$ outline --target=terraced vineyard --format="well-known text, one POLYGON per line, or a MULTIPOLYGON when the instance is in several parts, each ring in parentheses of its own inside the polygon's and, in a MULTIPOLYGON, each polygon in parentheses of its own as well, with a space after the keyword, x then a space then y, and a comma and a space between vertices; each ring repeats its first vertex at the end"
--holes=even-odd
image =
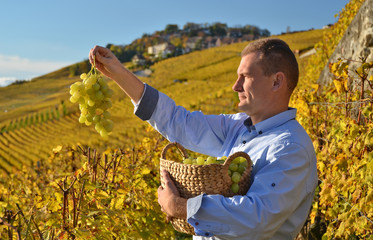
MULTIPOLYGON (((42 79, 17 86, 10 86, 0 90, 4 92, 3 97, 8 96, 8 105, 5 101, 0 104, 0 110, 16 106, 0 117, 0 127, 9 126, 10 122, 25 122, 26 116, 41 114, 62 101, 66 104, 66 108, 69 113, 65 117, 60 106, 58 113, 61 117, 42 121, 39 118, 39 123, 30 124, 7 131, 3 131, 0 137, 0 169, 9 173, 14 167, 19 169, 23 166, 35 166, 53 154, 52 150, 55 146, 80 144, 103 150, 109 147, 113 148, 131 146, 143 139, 147 123, 140 120, 133 114, 133 104, 110 79, 110 87, 114 90, 113 105, 111 112, 114 123, 114 130, 108 141, 104 141, 93 128, 81 125, 78 121, 78 108, 68 102, 69 95, 68 90, 69 85, 77 80, 77 78, 57 78, 55 79, 42 79), (26 101, 10 100, 10 94, 17 95, 19 90, 25 92, 29 89, 38 89, 48 85, 51 89, 48 96, 46 89, 40 90, 45 96, 41 98, 30 92, 26 95, 32 99, 29 107, 26 101), (32 112, 23 110, 31 107, 32 112), (15 118, 4 118, 7 116, 15 116, 15 118), (9 95, 5 94, 6 90, 9 95)), ((152 67, 153 74, 148 78, 141 79, 173 98, 177 103, 191 110, 202 110, 207 113, 230 113, 235 111, 234 102, 236 98, 231 88, 236 78, 236 69, 240 60, 240 52, 247 43, 240 43, 196 52, 162 61, 152 67), (178 78, 187 80, 183 82, 174 81, 178 78)), ((319 40, 324 30, 312 31, 280 36, 291 44, 291 48, 295 50, 309 49, 319 40)))

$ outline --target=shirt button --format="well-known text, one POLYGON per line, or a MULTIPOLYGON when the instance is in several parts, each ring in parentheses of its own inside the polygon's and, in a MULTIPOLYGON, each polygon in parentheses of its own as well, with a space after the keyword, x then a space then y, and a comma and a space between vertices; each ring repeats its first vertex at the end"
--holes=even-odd
POLYGON ((274 186, 277 184, 273 183, 271 185, 272 187, 276 187, 274 186))
POLYGON ((209 236, 209 233, 205 233, 205 236, 209 236))
POLYGON ((195 225, 199 225, 199 222, 195 222, 195 225))
POLYGON ((262 134, 262 131, 257 132, 260 134, 262 134))
POLYGON ((245 139, 242 143, 242 144, 246 144, 246 143, 245 139))

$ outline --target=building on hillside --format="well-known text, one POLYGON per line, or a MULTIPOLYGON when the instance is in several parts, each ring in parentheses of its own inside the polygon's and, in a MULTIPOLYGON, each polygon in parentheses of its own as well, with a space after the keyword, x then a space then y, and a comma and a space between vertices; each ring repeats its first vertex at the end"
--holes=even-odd
POLYGON ((160 57, 164 58, 171 54, 173 54, 175 51, 175 46, 167 42, 164 43, 148 47, 148 53, 149 55, 153 55, 155 57, 160 57))
POLYGON ((194 50, 202 47, 200 46, 199 46, 202 42, 203 38, 201 37, 191 37, 190 39, 189 37, 186 43, 186 48, 188 48, 192 50, 194 50))
POLYGON ((217 47, 221 46, 222 43, 220 38, 218 37, 210 37, 212 36, 205 38, 204 46, 205 44, 204 48, 208 48, 217 47))
POLYGON ((132 58, 131 60, 133 65, 142 66, 144 66, 146 64, 146 60, 142 54, 135 54, 132 58))
POLYGON ((230 37, 225 37, 221 39, 221 45, 228 45, 234 43, 235 39, 230 37))
POLYGON ((241 39, 241 41, 250 41, 254 40, 255 37, 254 34, 244 34, 241 39))
POLYGON ((238 29, 230 29, 229 31, 228 29, 227 36, 228 37, 234 38, 238 38, 242 37, 242 34, 240 30, 238 29))

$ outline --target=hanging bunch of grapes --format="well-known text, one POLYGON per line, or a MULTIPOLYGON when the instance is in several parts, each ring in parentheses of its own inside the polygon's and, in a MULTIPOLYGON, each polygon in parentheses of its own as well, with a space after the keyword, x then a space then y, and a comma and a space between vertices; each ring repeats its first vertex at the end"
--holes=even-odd
POLYGON ((113 95, 113 91, 109 87, 106 80, 98 73, 94 65, 93 64, 90 72, 81 74, 80 78, 83 80, 76 82, 70 86, 70 95, 71 93, 70 101, 73 103, 79 103, 79 107, 81 114, 79 118, 79 122, 88 126, 89 126, 93 123, 97 132, 104 138, 108 138, 108 135, 112 132, 113 126, 113 122, 110 118, 111 116, 108 110, 112 107, 112 103, 110 99, 113 95))

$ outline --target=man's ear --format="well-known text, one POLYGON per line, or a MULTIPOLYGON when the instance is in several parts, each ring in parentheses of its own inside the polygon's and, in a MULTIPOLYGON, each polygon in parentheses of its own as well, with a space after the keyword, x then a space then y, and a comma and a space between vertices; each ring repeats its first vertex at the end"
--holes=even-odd
POLYGON ((273 79, 273 83, 272 90, 276 92, 277 91, 285 87, 286 87, 286 79, 284 73, 280 72, 276 72, 278 73, 274 74, 273 79))

